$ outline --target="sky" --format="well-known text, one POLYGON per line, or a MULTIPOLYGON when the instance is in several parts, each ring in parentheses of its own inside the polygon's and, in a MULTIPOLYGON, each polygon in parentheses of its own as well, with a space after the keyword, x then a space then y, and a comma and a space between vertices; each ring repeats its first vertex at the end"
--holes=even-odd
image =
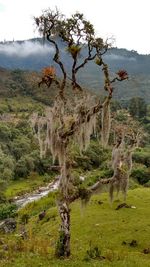
POLYGON ((139 53, 144 54, 150 54, 150 33, 149 29, 150 23, 150 0, 91 0, 40 0, 0 0, 0 41, 9 40, 25 40, 39 36, 39 35, 34 24, 33 17, 38 16, 43 12, 41 11, 49 8, 54 9, 56 6, 64 14, 68 16, 78 11, 84 14, 86 19, 90 21, 94 26, 97 35, 101 36, 104 40, 111 37, 115 38, 114 46, 121 48, 125 48, 129 50, 135 50, 139 53))

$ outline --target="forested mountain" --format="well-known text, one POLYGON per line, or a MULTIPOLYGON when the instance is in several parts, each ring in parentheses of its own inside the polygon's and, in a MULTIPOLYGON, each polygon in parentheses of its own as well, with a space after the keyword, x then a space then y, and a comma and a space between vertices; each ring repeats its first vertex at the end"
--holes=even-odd
MULTIPOLYGON (((148 102, 150 102, 150 96, 149 92, 150 82, 150 55, 140 55, 135 51, 129 51, 125 49, 111 48, 104 57, 106 62, 109 63, 110 69, 112 75, 120 69, 126 69, 129 74, 129 80, 122 84, 116 84, 115 98, 126 100, 135 96, 143 97, 148 102)), ((53 64, 52 59, 53 52, 53 48, 46 40, 43 44, 43 39, 31 39, 33 40, 0 43, 0 66, 3 68, 10 69, 12 70, 17 69, 35 71, 40 71, 44 67, 53 64)), ((96 92, 100 92, 103 83, 101 74, 98 69, 96 64, 90 62, 80 73, 79 77, 78 77, 82 85, 96 92)), ((63 61, 65 62, 66 68, 68 68, 71 62, 71 59, 69 55, 66 57, 67 52, 66 52, 64 43, 59 41, 60 46, 61 45, 63 61)), ((1 73, 0 87, 3 87, 1 82, 3 78, 1 73)), ((82 62, 82 53, 80 56, 82 62)), ((57 70, 59 75, 59 70, 57 70)))

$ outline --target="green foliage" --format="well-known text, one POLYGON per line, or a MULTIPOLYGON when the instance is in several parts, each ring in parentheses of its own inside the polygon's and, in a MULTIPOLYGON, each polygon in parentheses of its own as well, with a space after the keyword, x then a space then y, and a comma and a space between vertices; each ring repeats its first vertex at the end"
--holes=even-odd
POLYGON ((16 165, 15 172, 15 179, 19 178, 20 177, 27 177, 29 175, 30 171, 30 169, 28 169, 28 165, 25 157, 21 157, 18 161, 16 165))
POLYGON ((7 168, 5 168, 2 174, 2 178, 3 180, 7 180, 8 181, 12 179, 13 175, 13 173, 11 169, 7 168))
POLYGON ((138 163, 144 164, 146 167, 150 167, 150 150, 149 148, 147 149, 138 149, 138 150, 134 152, 133 156, 133 160, 138 163))
POLYGON ((24 136, 23 137, 19 137, 15 139, 14 140, 11 144, 11 151, 14 156, 16 160, 19 160, 22 156, 31 152, 31 148, 30 143, 31 143, 29 139, 24 136))
POLYGON ((86 203, 84 204, 88 203, 91 195, 91 192, 82 185, 81 184, 78 188, 79 195, 80 199, 84 202, 82 203, 86 203))
POLYGON ((134 167, 132 171, 131 176, 136 179, 137 179, 140 184, 144 184, 148 182, 150 179, 150 169, 148 168, 145 167, 147 166, 140 164, 136 166, 136 168, 134 167))
POLYGON ((13 178, 14 174, 15 162, 12 156, 7 155, 2 153, 0 156, 0 177, 3 181, 4 180, 8 181, 13 178))
POLYGON ((88 261, 92 259, 101 259, 102 258, 101 255, 101 251, 100 251, 98 246, 93 246, 91 242, 90 243, 89 248, 86 252, 86 254, 84 260, 88 261))
POLYGON ((132 116, 136 118, 140 119, 145 117, 147 113, 147 105, 144 99, 139 97, 135 97, 131 99, 129 103, 129 111, 132 116))
POLYGON ((59 235, 59 239, 57 240, 55 252, 56 257, 61 258, 59 257, 63 257, 65 252, 64 249, 64 244, 63 244, 65 236, 63 231, 60 230, 59 235))
POLYGON ((29 220, 30 217, 28 213, 25 213, 21 215, 20 218, 20 222, 24 224, 27 224, 29 220))
POLYGON ((55 207, 56 205, 56 198, 57 192, 53 192, 49 193, 47 197, 42 198, 38 201, 35 201, 28 204, 20 210, 18 212, 19 217, 23 215, 24 214, 29 214, 30 218, 32 216, 34 216, 40 213, 41 211, 49 209, 51 207, 55 207))
POLYGON ((17 195, 22 195, 28 192, 28 193, 32 192, 41 186, 45 183, 44 180, 44 176, 40 176, 36 173, 30 173, 30 175, 25 179, 18 179, 10 181, 9 182, 9 183, 5 189, 3 191, 7 199, 11 199, 17 195))
POLYGON ((11 132, 10 128, 6 125, 2 123, 0 125, 0 139, 1 143, 3 141, 8 141, 11 137, 11 132))
POLYGON ((0 204, 0 220, 2 220, 10 217, 14 217, 16 214, 17 206, 14 204, 0 204))
POLYGON ((144 184, 144 187, 149 187, 150 189, 150 180, 144 184))
POLYGON ((5 203, 6 199, 4 192, 5 192, 6 186, 6 181, 0 179, 0 203, 5 203))
POLYGON ((112 112, 116 112, 118 110, 122 109, 121 103, 120 102, 116 100, 112 100, 111 105, 111 110, 112 112))
MULTIPOLYGON (((6 116, 6 120, 0 122, 0 179, 10 180, 14 179, 14 180, 22 178, 26 178, 33 170, 43 175, 47 173, 50 173, 49 168, 52 163, 52 157, 48 154, 46 158, 40 160, 39 152, 39 148, 38 143, 34 136, 28 119, 29 115, 27 112, 26 119, 22 118, 22 112, 18 113, 15 115, 11 112, 13 114, 8 113, 6 116)), ((28 107, 29 102, 26 106, 28 107)), ((16 105, 18 105, 18 101, 16 105)))
POLYGON ((126 122, 126 121, 128 118, 128 112, 127 114, 126 110, 118 110, 116 114, 115 119, 119 122, 126 122))
POLYGON ((110 156, 110 151, 101 147, 98 141, 91 141, 91 143, 86 151, 81 154, 80 155, 79 151, 73 156, 75 156, 74 159, 76 163, 76 166, 83 169, 84 171, 88 170, 92 170, 93 168, 97 168, 103 165, 105 161, 107 161, 110 156))

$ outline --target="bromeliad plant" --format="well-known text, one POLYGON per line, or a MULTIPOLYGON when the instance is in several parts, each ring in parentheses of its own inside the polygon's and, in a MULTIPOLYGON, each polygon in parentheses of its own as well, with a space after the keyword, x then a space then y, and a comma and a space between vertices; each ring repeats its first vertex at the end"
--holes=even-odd
POLYGON ((77 13, 73 15, 69 18, 65 18, 57 9, 56 11, 46 10, 40 17, 34 18, 39 31, 53 46, 55 50, 53 60, 59 67, 62 73, 62 80, 57 80, 53 66, 45 70, 40 85, 44 83, 49 87, 54 81, 58 87, 58 93, 54 102, 53 107, 47 109, 45 117, 40 117, 34 114, 32 118, 32 125, 40 142, 41 156, 50 149, 54 162, 57 157, 60 168, 59 196, 57 201, 61 222, 61 229, 56 251, 57 256, 69 257, 70 253, 70 203, 76 199, 81 197, 82 193, 74 184, 71 170, 72 166, 72 162, 69 151, 69 145, 73 140, 79 144, 81 150, 86 149, 90 141, 90 136, 96 128, 96 116, 102 113, 102 143, 106 146, 108 142, 110 129, 110 103, 113 93, 113 89, 112 84, 117 80, 122 81, 128 78, 127 73, 123 71, 127 75, 123 75, 119 72, 115 78, 111 80, 110 78, 108 66, 103 60, 103 56, 107 51, 109 47, 108 43, 104 42, 102 38, 96 38, 93 25, 84 18, 83 14, 77 13), (77 73, 90 61, 95 61, 104 75, 104 88, 107 93, 107 95, 103 102, 99 101, 94 101, 83 89, 77 80, 77 73), (61 59, 61 51, 59 47, 58 37, 65 43, 66 48, 72 59, 72 63, 70 67, 71 78, 69 76, 65 66, 61 59), (66 95, 66 86, 67 76, 71 81, 72 87, 74 91, 74 97, 71 104, 66 95), (80 57, 84 48, 84 58, 80 57))

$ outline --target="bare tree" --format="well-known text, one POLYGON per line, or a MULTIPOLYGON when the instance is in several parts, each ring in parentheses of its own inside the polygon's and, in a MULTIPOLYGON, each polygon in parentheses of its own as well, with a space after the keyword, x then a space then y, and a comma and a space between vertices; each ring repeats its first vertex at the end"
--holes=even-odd
MULTIPOLYGON (((96 38, 93 25, 84 18, 83 14, 77 13, 73 15, 69 18, 65 18, 58 10, 53 11, 47 10, 39 17, 34 19, 39 30, 42 34, 53 46, 55 50, 53 60, 59 67, 62 73, 62 77, 61 81, 56 78, 53 67, 45 70, 40 85, 44 83, 49 87, 54 81, 58 87, 58 93, 56 97, 52 108, 47 109, 45 117, 39 117, 35 114, 32 118, 33 129, 37 125, 37 133, 41 149, 41 157, 48 149, 51 151, 54 161, 58 158, 60 170, 59 196, 57 201, 61 222, 60 234, 56 250, 56 255, 61 256, 68 257, 70 254, 70 203, 84 194, 74 186, 73 179, 71 172, 72 163, 70 157, 69 148, 70 142, 75 141, 79 144, 81 149, 86 149, 90 141, 90 137, 95 129, 96 117, 102 111, 102 139, 105 146, 108 141, 110 129, 110 103, 113 92, 112 84, 117 80, 122 81, 128 78, 126 71, 122 70, 118 72, 115 78, 110 79, 108 65, 104 62, 103 57, 109 46, 107 42, 104 42, 102 38, 96 38), (94 60, 104 75, 104 90, 108 93, 103 102, 91 100, 81 86, 77 80, 77 75, 80 69, 84 67, 88 62, 94 60), (73 60, 70 69, 71 76, 70 78, 65 66, 61 59, 61 52, 58 43, 57 36, 65 43, 66 49, 73 60), (71 105, 69 99, 66 98, 65 90, 67 78, 71 80, 72 87, 75 93, 71 105), (86 54, 83 58, 81 56, 83 49, 86 54), (46 128, 46 134, 44 134, 44 128, 46 128)), ((86 192, 93 192, 95 188, 92 188, 86 192)))

